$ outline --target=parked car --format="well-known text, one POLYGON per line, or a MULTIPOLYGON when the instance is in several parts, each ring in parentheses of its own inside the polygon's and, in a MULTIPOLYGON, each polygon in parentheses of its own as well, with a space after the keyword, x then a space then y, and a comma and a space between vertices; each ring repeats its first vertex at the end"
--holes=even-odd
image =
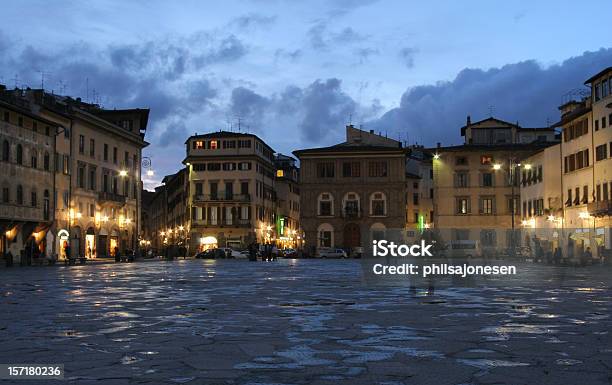
POLYGON ((315 257, 320 258, 346 258, 348 257, 345 251, 342 249, 332 248, 322 247, 317 250, 315 257))
POLYGON ((214 249, 209 249, 204 251, 197 254, 196 254, 195 258, 200 259, 222 259, 226 258, 225 250, 216 248, 214 249))
POLYGON ((241 258, 241 252, 237 250, 235 250, 229 247, 224 247, 219 249, 225 253, 225 258, 241 258))
POLYGON ((281 251, 281 255, 285 258, 296 258, 297 256, 297 252, 296 250, 291 248, 286 248, 288 249, 284 249, 281 251))
POLYGON ((450 242, 449 248, 445 256, 453 258, 479 258, 482 256, 482 252, 479 241, 475 240, 454 240, 450 242))

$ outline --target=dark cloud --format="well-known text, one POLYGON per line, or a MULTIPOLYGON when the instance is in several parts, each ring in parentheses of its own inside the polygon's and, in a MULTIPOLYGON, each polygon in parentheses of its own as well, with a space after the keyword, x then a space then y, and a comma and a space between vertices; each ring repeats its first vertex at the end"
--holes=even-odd
POLYGON ((559 112, 557 108, 564 101, 564 95, 575 88, 581 87, 585 79, 612 64, 612 49, 601 49, 595 52, 586 52, 579 56, 568 59, 559 64, 544 68, 533 60, 511 64, 489 70, 473 69, 463 69, 453 81, 410 88, 402 96, 400 106, 387 112, 381 118, 368 123, 372 128, 407 134, 411 140, 431 145, 439 141, 448 144, 460 142, 459 127, 465 124, 466 115, 471 115, 473 121, 489 117, 489 106, 493 107, 493 116, 513 122, 518 121, 523 126, 546 126, 547 121, 552 123, 559 119, 559 112))
POLYGON ((238 87, 232 90, 230 109, 232 115, 246 122, 251 129, 255 131, 262 131, 261 123, 266 111, 266 109, 270 103, 268 99, 260 95, 249 89, 242 87, 238 87))
POLYGON ((351 27, 346 27, 338 31, 333 31, 328 28, 328 22, 323 20, 317 20, 307 33, 311 47, 317 50, 326 50, 333 46, 341 46, 354 44, 366 40, 368 36, 358 33, 351 27))
POLYGON ((399 52, 399 56, 404 65, 408 68, 410 68, 414 67, 414 57, 417 51, 415 48, 407 47, 403 47, 399 52))
POLYGON ((178 122, 174 122, 167 126, 163 132, 159 137, 158 141, 158 145, 163 148, 165 148, 174 145, 182 144, 190 134, 184 122, 179 120, 178 122))
POLYGON ((302 100, 304 112, 304 116, 299 126, 304 139, 314 143, 322 143, 330 134, 330 130, 341 130, 348 121, 351 114, 355 113, 357 106, 356 102, 347 94, 341 90, 341 80, 334 78, 323 81, 317 80, 305 89, 302 100))

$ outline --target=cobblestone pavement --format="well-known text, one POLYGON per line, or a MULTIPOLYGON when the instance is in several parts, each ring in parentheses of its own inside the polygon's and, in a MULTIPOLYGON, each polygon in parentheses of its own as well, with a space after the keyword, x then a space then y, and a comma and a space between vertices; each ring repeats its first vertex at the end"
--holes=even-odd
MULTIPOLYGON (((220 261, 189 260, 184 261, 65 267, 14 268, 0 270, 0 363, 64 363, 67 384, 389 384, 608 384, 612 383, 611 291, 607 280, 611 273, 600 266, 574 270, 535 265, 533 269, 548 269, 551 276, 562 272, 564 281, 551 280, 535 286, 515 282, 508 288, 447 288, 428 295, 424 290, 410 291, 407 287, 366 285, 362 281, 359 261, 283 260, 269 263, 228 260, 220 261)), ((34 380, 14 383, 35 384, 34 380)))

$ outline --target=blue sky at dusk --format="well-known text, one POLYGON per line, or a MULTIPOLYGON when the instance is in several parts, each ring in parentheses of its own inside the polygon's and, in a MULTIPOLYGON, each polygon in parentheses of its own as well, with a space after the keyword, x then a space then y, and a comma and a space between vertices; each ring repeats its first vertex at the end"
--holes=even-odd
POLYGON ((294 149, 335 144, 343 139, 345 124, 349 121, 402 140, 432 145, 439 141, 448 144, 460 143, 459 128, 469 113, 474 121, 488 116, 491 107, 495 116, 527 126, 544 126, 559 119, 557 106, 590 75, 612 64, 612 2, 608 1, 392 1, 352 0, 304 1, 272 0, 231 1, 129 1, 18 1, 3 2, 0 29, 0 84, 40 87, 42 70, 45 74, 45 89, 94 101, 108 108, 151 107, 151 119, 146 139, 151 143, 144 154, 152 157, 157 176, 145 184, 151 188, 163 175, 177 171, 184 156, 184 141, 190 134, 222 129, 236 129, 240 119, 242 129, 257 133, 279 152, 289 153, 294 149))

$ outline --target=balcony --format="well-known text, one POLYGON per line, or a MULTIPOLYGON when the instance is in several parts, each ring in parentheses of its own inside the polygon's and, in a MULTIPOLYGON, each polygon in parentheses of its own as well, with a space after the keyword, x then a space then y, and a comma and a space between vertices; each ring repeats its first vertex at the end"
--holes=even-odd
POLYGON ((122 195, 117 194, 110 192, 99 192, 98 195, 98 200, 100 204, 109 203, 113 203, 120 204, 122 205, 126 203, 126 197, 122 195))
POLYGON ((587 207, 588 213, 592 216, 598 217, 603 216, 608 216, 612 215, 612 200, 602 200, 604 201, 599 201, 588 203, 587 207))
POLYGON ((193 201, 196 202, 250 202, 250 194, 233 194, 224 192, 220 192, 216 194, 201 194, 193 196, 193 201))
POLYGON ((191 221, 193 226, 199 226, 222 227, 245 228, 252 228, 252 223, 250 219, 245 219, 219 220, 211 221, 213 220, 197 220, 195 219, 191 221))

